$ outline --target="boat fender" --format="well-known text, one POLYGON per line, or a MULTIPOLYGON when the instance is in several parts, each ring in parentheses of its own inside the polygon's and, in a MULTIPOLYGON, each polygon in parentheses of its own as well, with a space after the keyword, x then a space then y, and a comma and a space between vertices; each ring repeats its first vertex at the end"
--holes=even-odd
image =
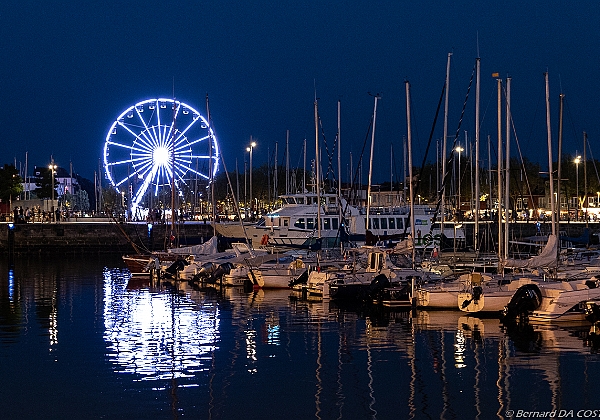
POLYGON ((268 234, 264 234, 261 239, 261 245, 266 245, 268 244, 269 236, 268 234))

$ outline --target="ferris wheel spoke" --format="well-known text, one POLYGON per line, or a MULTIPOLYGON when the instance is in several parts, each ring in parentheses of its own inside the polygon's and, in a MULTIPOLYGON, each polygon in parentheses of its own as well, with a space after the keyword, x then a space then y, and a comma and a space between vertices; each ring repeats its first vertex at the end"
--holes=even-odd
POLYGON ((111 162, 106 162, 106 166, 108 167, 112 167, 122 165, 126 165, 132 163, 133 163, 133 159, 130 159, 126 160, 111 162))
POLYGON ((161 123, 160 114, 159 108, 160 110, 160 105, 159 100, 156 100, 155 106, 156 106, 157 124, 160 128, 161 123))
POLYGON ((192 122, 182 131, 181 130, 180 134, 179 134, 177 139, 183 138, 189 129, 196 123, 199 118, 199 117, 196 118, 194 118, 192 122))
POLYGON ((160 146, 161 144, 160 127, 159 125, 158 130, 156 126, 152 126, 152 130, 151 133, 152 137, 156 140, 156 146, 160 146))
POLYGON ((118 121, 119 126, 120 126, 126 130, 128 132, 135 138, 139 137, 138 136, 134 131, 129 128, 129 126, 121 121, 118 121))
POLYGON ((192 162, 190 159, 184 158, 178 158, 180 159, 176 159, 177 165, 179 167, 185 168, 187 171, 187 169, 192 162))
POLYGON ((136 106, 135 108, 138 116, 143 125, 145 130, 148 130, 148 126, 142 115, 142 112, 139 110, 144 108, 142 107, 144 106, 140 107, 136 106))
POLYGON ((152 162, 146 162, 142 164, 136 171, 141 178, 145 177, 148 172, 152 170, 153 164, 152 166, 152 162))
POLYGON ((186 147, 191 148, 185 137, 181 137, 179 141, 175 141, 174 144, 175 151, 181 150, 181 149, 186 147))
POLYGON ((186 142, 181 141, 183 142, 180 143, 175 145, 175 146, 174 150, 176 154, 187 153, 191 153, 192 149, 190 145, 186 142))
POLYGON ((177 177, 182 184, 185 184, 185 180, 182 176, 178 175, 177 177))
POLYGON ((117 187, 121 185, 126 181, 130 179, 136 175, 136 173, 134 173, 124 178, 120 181, 116 182, 115 186, 117 187))
POLYGON ((141 158, 139 159, 135 159, 133 163, 135 163, 136 172, 144 171, 147 168, 151 167, 152 163, 152 159, 145 158, 141 158))
POLYGON ((146 160, 147 160, 151 162, 153 159, 153 151, 146 151, 138 152, 133 151, 131 152, 132 160, 135 162, 133 163, 141 161, 146 160))
POLYGON ((140 204, 141 199, 145 194, 151 181, 153 176, 152 175, 154 174, 150 174, 150 176, 146 177, 143 182, 142 185, 135 196, 135 197, 133 201, 135 207, 136 207, 140 204))
POLYGON ((175 128, 178 114, 180 109, 180 104, 178 104, 174 111, 173 116, 172 122, 169 127, 169 131, 167 136, 164 138, 171 138, 171 137, 173 134, 173 129, 175 128))
POLYGON ((184 162, 189 164, 192 160, 191 159, 191 154, 187 151, 186 151, 182 153, 175 153, 175 160, 178 161, 184 162))
POLYGON ((197 139, 193 141, 190 141, 189 144, 190 146, 202 141, 203 141, 207 139, 211 138, 210 134, 201 138, 197 139))
POLYGON ((185 166, 182 162, 178 162, 175 166, 175 171, 183 174, 187 172, 189 167, 190 166, 185 166))
POLYGON ((203 178, 208 180, 209 178, 210 177, 198 171, 191 168, 190 167, 189 171, 203 178))
POLYGON ((157 146, 155 146, 155 142, 153 138, 152 137, 148 137, 148 136, 145 132, 138 135, 136 136, 136 140, 134 143, 138 144, 143 147, 147 149, 147 151, 151 153, 152 149, 157 146))
POLYGON ((110 140, 106 142, 106 145, 110 145, 120 147, 126 149, 130 149, 131 147, 131 145, 127 145, 115 142, 116 141, 110 141, 110 140))

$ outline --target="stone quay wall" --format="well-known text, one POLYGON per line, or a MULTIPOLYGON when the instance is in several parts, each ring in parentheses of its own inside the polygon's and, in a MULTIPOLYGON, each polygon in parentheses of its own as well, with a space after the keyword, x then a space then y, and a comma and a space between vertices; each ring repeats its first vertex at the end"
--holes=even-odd
MULTIPOLYGON (((0 223, 0 252, 5 253, 23 254, 36 253, 74 254, 93 253, 114 253, 121 254, 132 253, 136 251, 136 245, 141 251, 164 250, 168 244, 171 234, 171 224, 154 224, 150 230, 147 223, 124 223, 104 221, 93 222, 85 221, 54 223, 30 223, 22 224, 0 223)), ((175 239, 181 246, 200 244, 212 237, 213 229, 210 224, 187 222, 176 225, 175 239)))

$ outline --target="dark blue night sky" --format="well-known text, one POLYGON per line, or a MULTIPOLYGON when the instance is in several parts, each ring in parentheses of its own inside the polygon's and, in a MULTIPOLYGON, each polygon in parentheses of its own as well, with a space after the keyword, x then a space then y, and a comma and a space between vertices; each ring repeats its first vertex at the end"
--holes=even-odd
MULTIPOLYGON (((582 131, 587 131, 594 157, 600 158, 600 38, 597 27, 600 20, 600 7, 596 1, 567 2, 383 1, 366 2, 332 1, 311 2, 239 1, 63 1, 43 2, 24 0, 0 4, 0 97, 4 108, 0 116, 2 143, 0 163, 24 164, 26 151, 29 156, 29 167, 49 164, 51 154, 58 165, 68 167, 71 160, 75 171, 91 179, 100 159, 107 130, 121 112, 138 101, 154 97, 174 97, 204 112, 206 93, 210 99, 211 117, 229 169, 234 169, 236 158, 243 169, 244 151, 252 136, 256 139, 255 160, 262 164, 278 142, 282 162, 286 130, 290 130, 290 165, 302 165, 302 140, 307 139, 310 155, 314 156, 313 103, 316 89, 323 126, 330 150, 336 133, 338 98, 342 105, 342 155, 345 168, 351 151, 356 162, 366 136, 373 108, 373 94, 380 93, 375 140, 378 165, 374 178, 378 183, 390 179, 390 144, 400 169, 402 142, 407 130, 404 79, 411 83, 415 164, 421 161, 445 77, 447 53, 453 52, 450 88, 449 135, 454 135, 477 54, 481 57, 481 135, 496 137, 496 83, 491 73, 512 77, 512 112, 522 154, 535 161, 547 162, 543 72, 549 71, 553 137, 557 138, 559 92, 566 94, 564 152, 574 154, 582 149, 582 131)), ((474 136, 475 96, 472 90, 461 131, 474 136)), ((441 115, 433 139, 442 138, 441 115)), ((435 162, 435 143, 429 160, 435 162)))

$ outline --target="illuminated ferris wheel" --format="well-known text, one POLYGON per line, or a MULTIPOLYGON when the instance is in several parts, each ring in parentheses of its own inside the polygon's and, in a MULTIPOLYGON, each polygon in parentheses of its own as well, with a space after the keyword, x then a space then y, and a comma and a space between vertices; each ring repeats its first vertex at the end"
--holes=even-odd
POLYGON ((174 186, 177 194, 181 196, 190 191, 192 183, 197 186, 198 182, 209 183, 218 171, 219 148, 213 131, 208 122, 197 110, 182 102, 171 99, 160 98, 144 100, 126 109, 112 124, 106 136, 104 148, 104 166, 107 177, 114 188, 121 193, 131 197, 131 210, 133 214, 138 207, 150 207, 153 197, 157 197, 164 192, 171 194, 174 186))

